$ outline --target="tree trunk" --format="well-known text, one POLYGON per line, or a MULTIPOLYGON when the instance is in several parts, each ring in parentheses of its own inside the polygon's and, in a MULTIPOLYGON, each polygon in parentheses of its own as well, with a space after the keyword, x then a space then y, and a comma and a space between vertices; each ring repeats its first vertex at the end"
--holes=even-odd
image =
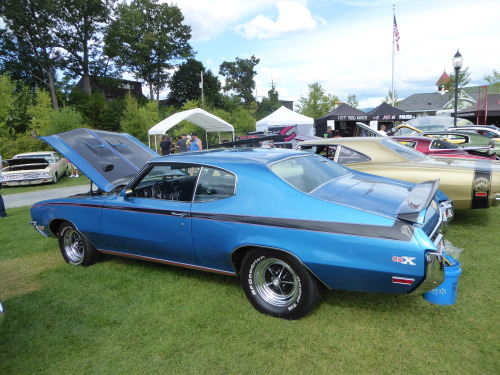
POLYGON ((83 89, 86 94, 91 95, 92 91, 90 82, 89 67, 89 58, 88 47, 86 43, 84 43, 83 60, 82 69, 83 67, 83 78, 82 76, 83 84, 83 89))
POLYGON ((154 95, 153 82, 149 82, 150 96, 150 100, 153 100, 154 99, 154 95))
POLYGON ((88 73, 84 73, 83 77, 82 78, 83 88, 84 92, 88 94, 89 96, 91 93, 90 76, 89 77, 88 73))
POLYGON ((49 84, 49 90, 51 98, 53 109, 57 111, 58 109, 58 101, 56 96, 55 87, 52 71, 49 69, 48 68, 47 72, 49 84))

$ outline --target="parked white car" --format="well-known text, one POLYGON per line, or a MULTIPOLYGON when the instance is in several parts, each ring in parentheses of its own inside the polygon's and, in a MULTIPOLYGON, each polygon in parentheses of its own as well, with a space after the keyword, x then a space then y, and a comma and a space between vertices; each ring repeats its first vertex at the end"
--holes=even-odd
POLYGON ((68 170, 68 160, 57 153, 52 151, 46 151, 44 152, 32 152, 15 155, 12 159, 4 160, 5 167, 2 170, 2 175, 3 185, 8 186, 20 186, 47 183, 57 183, 58 179, 67 174, 68 170))

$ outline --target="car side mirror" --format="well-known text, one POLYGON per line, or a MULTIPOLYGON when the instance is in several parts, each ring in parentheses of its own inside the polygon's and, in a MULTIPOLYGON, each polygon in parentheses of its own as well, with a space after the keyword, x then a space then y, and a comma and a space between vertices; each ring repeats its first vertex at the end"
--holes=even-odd
POLYGON ((131 189, 123 189, 120 193, 121 196, 127 198, 131 196, 132 196, 133 192, 133 190, 131 189))

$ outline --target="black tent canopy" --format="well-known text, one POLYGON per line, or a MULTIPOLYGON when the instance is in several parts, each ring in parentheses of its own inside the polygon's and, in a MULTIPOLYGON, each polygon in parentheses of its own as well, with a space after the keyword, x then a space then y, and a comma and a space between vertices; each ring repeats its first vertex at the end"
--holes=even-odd
POLYGON ((384 102, 369 112, 368 113, 368 119, 372 121, 382 121, 380 122, 389 121, 401 121, 410 120, 416 116, 411 114, 394 107, 384 102))
POLYGON ((335 121, 335 129, 339 130, 343 132, 347 131, 350 127, 354 126, 357 121, 368 121, 367 113, 363 112, 344 103, 341 104, 341 105, 334 109, 326 115, 320 118, 315 119, 316 131, 316 135, 322 137, 326 131, 328 123, 328 121, 335 121))

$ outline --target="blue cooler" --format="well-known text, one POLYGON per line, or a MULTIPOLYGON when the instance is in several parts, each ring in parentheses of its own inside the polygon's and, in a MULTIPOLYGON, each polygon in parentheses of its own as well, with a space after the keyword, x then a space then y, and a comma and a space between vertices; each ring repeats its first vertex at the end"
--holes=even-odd
POLYGON ((436 288, 430 291, 423 294, 423 298, 428 301, 435 304, 444 305, 453 305, 456 300, 458 284, 458 280, 461 273, 460 262, 446 255, 446 259, 452 264, 450 265, 445 265, 444 270, 445 277, 443 283, 436 288))

